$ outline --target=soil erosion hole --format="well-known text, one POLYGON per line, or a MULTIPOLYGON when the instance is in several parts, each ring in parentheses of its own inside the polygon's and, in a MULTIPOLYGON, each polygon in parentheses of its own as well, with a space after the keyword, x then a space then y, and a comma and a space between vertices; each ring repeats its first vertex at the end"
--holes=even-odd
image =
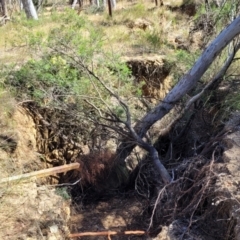
POLYGON ((231 215, 233 202, 224 200, 225 189, 216 188, 216 184, 219 180, 218 173, 228 174, 222 159, 221 141, 228 128, 219 133, 214 132, 215 128, 211 127, 212 121, 209 121, 207 131, 202 132, 202 126, 206 125, 206 119, 209 113, 208 109, 192 109, 194 115, 186 116, 168 133, 168 146, 165 147, 165 156, 161 149, 162 139, 158 139, 156 146, 159 152, 164 158, 164 162, 170 171, 174 171, 174 182, 167 186, 153 180, 153 169, 146 156, 139 165, 135 175, 130 179, 134 184, 121 189, 117 187, 127 173, 124 169, 119 168, 114 178, 109 178, 112 169, 115 156, 114 151, 103 150, 96 144, 96 137, 102 140, 97 143, 107 141, 101 138, 101 134, 95 134, 104 130, 98 127, 90 129, 88 123, 74 119, 67 112, 62 110, 42 108, 33 103, 27 103, 27 108, 37 126, 37 134, 38 150, 45 155, 47 164, 55 166, 77 161, 82 165, 79 170, 60 175, 57 180, 58 183, 68 183, 74 202, 72 219, 70 223, 72 232, 87 231, 94 231, 110 229, 133 230, 139 229, 144 230, 149 230, 149 234, 156 235, 160 232, 163 225, 170 226, 173 235, 178 237, 183 234, 187 237, 201 235, 203 239, 234 239, 234 233, 237 220, 231 215), (174 158, 166 153, 171 144, 178 150, 174 158), (174 141, 179 138, 179 128, 187 130, 181 133, 181 148, 178 147, 180 141, 174 141), (188 149, 187 153, 179 152, 180 148, 184 151, 188 149), (221 199, 220 203, 216 203, 215 199, 221 199), (195 149, 196 144, 200 146, 195 149), (79 133, 78 138, 75 133, 79 133), (187 125, 188 129, 183 127, 187 125))

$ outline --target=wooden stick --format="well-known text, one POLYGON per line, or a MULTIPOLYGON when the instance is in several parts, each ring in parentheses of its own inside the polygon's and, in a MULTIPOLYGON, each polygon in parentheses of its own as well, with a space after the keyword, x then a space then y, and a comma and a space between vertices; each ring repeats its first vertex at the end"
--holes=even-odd
POLYGON ((80 164, 78 163, 72 163, 70 164, 64 165, 56 167, 45 169, 33 172, 28 173, 15 176, 4 178, 0 180, 0 184, 2 183, 6 183, 14 181, 20 181, 31 178, 36 177, 38 178, 47 176, 55 174, 69 171, 74 169, 78 169, 80 166, 80 164))
POLYGON ((86 232, 70 234, 69 237, 72 238, 80 237, 85 236, 102 236, 119 235, 143 235, 147 233, 145 231, 137 230, 135 231, 126 231, 122 232, 112 231, 93 232, 86 232))

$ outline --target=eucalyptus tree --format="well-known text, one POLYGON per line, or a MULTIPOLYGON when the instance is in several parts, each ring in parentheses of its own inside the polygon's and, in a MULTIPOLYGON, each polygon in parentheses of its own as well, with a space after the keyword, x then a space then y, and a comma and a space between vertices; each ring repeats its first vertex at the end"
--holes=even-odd
POLYGON ((6 4, 6 0, 0 0, 0 5, 2 9, 3 16, 6 17, 8 16, 7 5, 6 4))
POLYGON ((37 12, 34 5, 32 0, 22 0, 23 7, 25 12, 28 19, 31 19, 38 20, 38 17, 37 12))

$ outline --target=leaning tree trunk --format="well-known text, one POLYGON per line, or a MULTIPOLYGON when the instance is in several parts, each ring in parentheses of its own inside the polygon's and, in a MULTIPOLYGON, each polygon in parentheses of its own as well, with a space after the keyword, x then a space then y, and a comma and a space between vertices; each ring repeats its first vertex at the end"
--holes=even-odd
POLYGON ((36 10, 32 1, 33 0, 22 0, 23 6, 24 9, 26 14, 27 18, 32 19, 38 20, 38 16, 36 10))
MULTIPOLYGON (((143 138, 152 125, 159 120, 165 116, 177 103, 184 95, 193 89, 214 60, 220 53, 240 32, 240 15, 218 35, 202 54, 188 73, 183 76, 178 83, 161 102, 141 119, 137 123, 134 128, 139 137, 143 138)), ((123 164, 126 158, 131 152, 136 145, 135 143, 130 143, 126 140, 121 144, 117 150, 118 162, 123 164)))

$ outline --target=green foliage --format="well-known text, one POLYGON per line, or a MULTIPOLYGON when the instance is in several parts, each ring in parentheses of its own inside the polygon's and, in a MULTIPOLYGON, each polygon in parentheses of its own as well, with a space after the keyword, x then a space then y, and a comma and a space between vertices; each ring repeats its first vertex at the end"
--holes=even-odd
POLYGON ((105 61, 103 64, 107 66, 109 68, 111 75, 115 75, 117 79, 119 85, 117 86, 122 86, 126 84, 129 80, 130 74, 131 76, 131 71, 124 62, 121 61, 121 57, 117 55, 113 55, 112 53, 106 53, 105 57, 105 61))
POLYGON ((197 11, 195 15, 194 14, 193 18, 195 21, 201 17, 202 15, 206 14, 206 8, 204 4, 201 4, 197 9, 197 11))
POLYGON ((76 69, 72 68, 66 61, 59 56, 47 56, 39 61, 31 60, 26 63, 23 67, 16 71, 12 71, 9 77, 5 80, 5 84, 17 89, 18 97, 21 97, 23 93, 42 104, 48 99, 55 100, 60 99, 65 100, 70 93, 74 93, 79 92, 79 88, 78 88, 76 83, 80 77, 80 73, 76 69))
POLYGON ((131 11, 130 9, 132 15, 134 15, 136 17, 142 16, 146 13, 146 9, 144 4, 140 2, 141 3, 136 4, 132 9, 131 7, 131 11))
MULTIPOLYGON (((230 115, 231 112, 239 111, 240 109, 240 95, 237 87, 236 86, 231 88, 231 93, 227 95, 225 99, 223 104, 223 108, 225 112, 225 115, 230 115)), ((235 84, 237 85, 240 83, 235 84)), ((234 83, 233 86, 235 85, 234 83)), ((235 81, 234 79, 233 81, 235 81)))
POLYGON ((56 188, 55 193, 60 196, 64 199, 67 200, 71 199, 71 196, 69 195, 67 187, 58 187, 60 188, 56 188))
POLYGON ((182 76, 187 70, 191 68, 193 64, 196 60, 199 54, 197 51, 194 54, 187 51, 185 50, 179 49, 175 51, 176 60, 176 66, 174 74, 176 79, 180 76, 182 76))
POLYGON ((37 21, 35 20, 26 19, 25 15, 20 14, 19 16, 14 15, 12 22, 9 23, 9 27, 8 32, 4 37, 6 44, 6 45, 10 45, 10 47, 17 47, 21 48, 25 47, 27 52, 28 49, 29 51, 29 47, 35 46, 39 45, 43 43, 46 36, 46 30, 42 27, 47 24, 47 19, 44 18, 44 17, 37 21))
POLYGON ((189 58, 191 55, 188 51, 180 49, 176 51, 176 56, 178 61, 184 62, 189 61, 189 58))
POLYGON ((196 21, 200 19, 204 16, 204 21, 206 26, 207 25, 209 24, 218 31, 220 31, 239 14, 239 5, 240 7, 239 1, 235 0, 229 0, 224 2, 222 6, 217 6, 215 3, 213 4, 210 3, 210 8, 206 7, 205 4, 201 4, 198 9, 197 13, 195 14, 194 19, 196 21))
POLYGON ((113 108, 113 112, 117 115, 116 116, 122 120, 126 120, 124 119, 125 117, 125 113, 124 109, 120 106, 117 106, 113 108))
POLYGON ((5 104, 0 104, 0 109, 1 113, 0 120, 0 127, 4 126, 5 124, 3 119, 7 119, 8 121, 8 125, 10 124, 9 117, 14 111, 15 107, 15 103, 13 99, 13 97, 2 85, 0 88, 0 102, 4 103, 5 104))
POLYGON ((2 75, 3 83, 15 92, 19 100, 33 100, 44 106, 67 109, 69 104, 81 105, 82 110, 86 105, 86 100, 102 111, 106 110, 108 106, 112 106, 110 94, 106 87, 126 100, 132 98, 136 92, 140 94, 141 90, 134 86, 130 70, 120 58, 111 52, 103 50, 103 46, 106 42, 105 36, 101 28, 97 28, 71 10, 68 10, 60 16, 54 16, 55 21, 59 21, 58 26, 52 29, 49 33, 47 38, 39 32, 28 33, 28 42, 31 49, 36 52, 36 48, 40 57, 30 60, 19 68, 11 67, 2 75), (94 75, 102 81, 97 81, 94 75), (93 75, 89 73, 91 71, 93 75))
POLYGON ((88 14, 95 14, 104 12, 105 8, 101 3, 99 8, 97 5, 92 5, 86 9, 85 13, 88 14))
POLYGON ((230 1, 225 1, 223 5, 220 7, 215 9, 216 13, 217 11, 217 16, 216 14, 217 21, 215 22, 219 22, 220 21, 222 27, 229 23, 229 19, 231 21, 233 19, 239 14, 239 1, 235 0, 228 0, 230 1))
POLYGON ((32 46, 36 46, 37 44, 37 46, 41 45, 44 37, 44 33, 40 31, 36 31, 38 32, 33 32, 29 33, 28 44, 28 45, 32 46))
POLYGON ((29 30, 35 28, 37 26, 41 25, 44 20, 42 17, 39 21, 38 19, 38 21, 30 19, 27 18, 25 13, 23 12, 25 11, 23 11, 18 14, 19 15, 14 15, 13 18, 13 22, 14 24, 19 26, 20 27, 25 27, 29 29, 29 30))
POLYGON ((17 47, 22 46, 31 47, 36 46, 34 47, 41 45, 43 42, 44 35, 43 31, 32 31, 26 28, 24 28, 20 30, 22 31, 20 32, 16 31, 15 35, 12 37, 8 39, 8 44, 9 42, 12 47, 17 47))
POLYGON ((132 7, 124 10, 120 13, 121 12, 115 12, 114 17, 114 18, 119 17, 119 18, 118 22, 121 23, 126 22, 126 20, 131 20, 139 18, 142 18, 149 14, 145 6, 141 1, 140 3, 138 3, 132 7))
POLYGON ((61 50, 67 51, 71 49, 77 54, 86 60, 87 59, 91 59, 96 52, 102 48, 103 40, 103 32, 98 28, 96 29, 93 25, 86 21, 73 12, 69 10, 62 16, 61 23, 60 27, 54 28, 50 33, 48 39, 48 47, 56 49, 57 48, 62 48, 61 50))
POLYGON ((154 49, 156 49, 160 47, 163 42, 162 39, 162 35, 160 31, 155 30, 153 31, 147 31, 145 34, 146 39, 149 44, 150 42, 151 47, 152 45, 154 49))

